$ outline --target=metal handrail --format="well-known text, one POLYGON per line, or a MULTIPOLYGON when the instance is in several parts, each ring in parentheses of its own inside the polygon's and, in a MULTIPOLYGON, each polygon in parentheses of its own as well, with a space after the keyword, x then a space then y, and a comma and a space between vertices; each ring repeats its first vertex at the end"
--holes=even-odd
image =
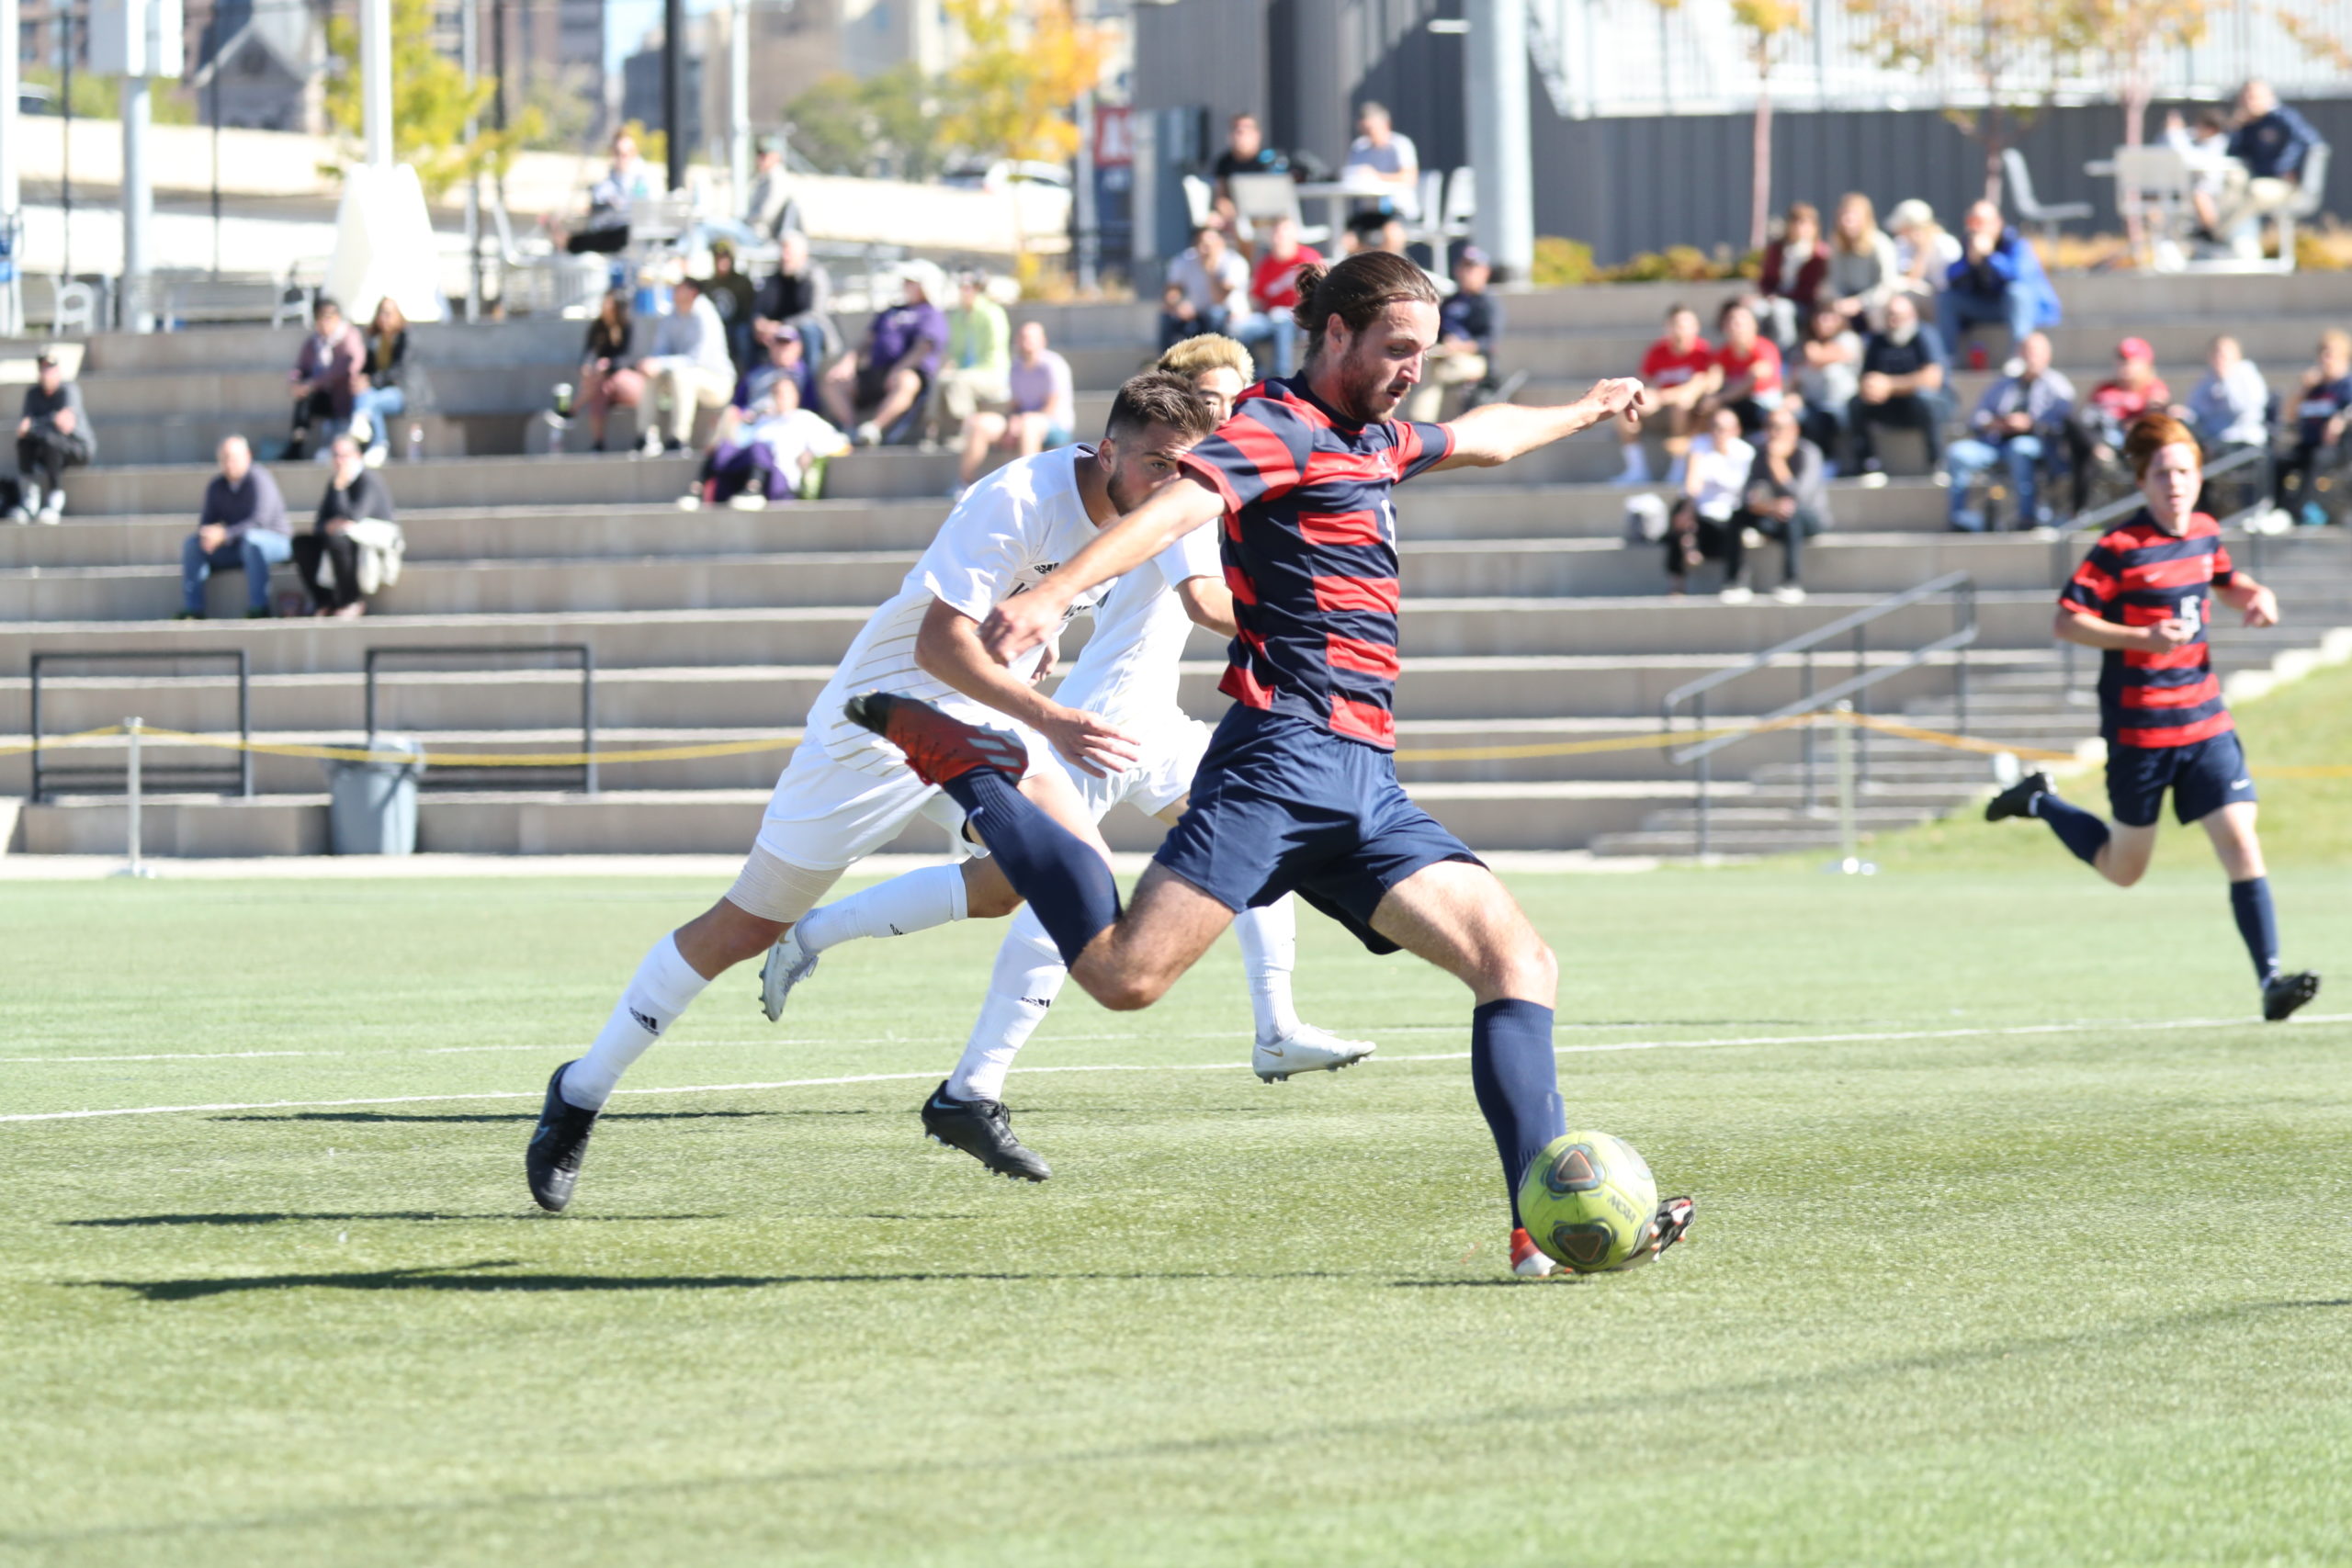
MULTIPOLYGON (((580 754, 584 760, 576 769, 582 793, 598 794, 598 770, 595 759, 595 665, 592 646, 582 643, 548 644, 476 644, 368 648, 364 654, 364 710, 368 749, 373 750, 379 728, 378 677, 384 663, 453 658, 497 658, 542 657, 571 662, 580 674, 580 754)), ((460 761, 437 765, 430 775, 430 787, 449 789, 481 788, 543 788, 548 772, 575 771, 570 766, 540 770, 469 768, 460 761)))
MULTIPOLYGON (((1968 671, 1966 650, 1978 637, 1974 584, 1971 573, 1952 570, 1753 655, 1741 662, 1681 685, 1667 694, 1661 705, 1661 728, 1669 739, 1675 730, 1675 709, 1687 701, 1692 705, 1693 728, 1707 728, 1707 694, 1717 687, 1798 655, 1804 659, 1802 695, 1758 720, 1757 728, 1699 741, 1673 754, 1673 761, 1696 764, 1696 852, 1702 857, 1710 852, 1712 757, 1719 750, 1753 738, 1764 728, 1859 697, 1858 711, 1868 713, 1867 693, 1882 682, 1909 671, 1945 652, 1959 652, 1955 683, 1955 729, 1967 729, 1968 671), (1874 670, 1868 667, 1867 627, 1891 613, 1943 594, 1951 595, 1954 630, 1909 651, 1900 662, 1874 670), (1815 690, 1815 655, 1821 646, 1850 634, 1854 674, 1825 691, 1815 690)), ((1815 728, 1804 729, 1805 810, 1815 810, 1817 795, 1817 758, 1815 728)), ((1857 736, 1857 780, 1867 785, 1868 729, 1857 736)))
MULTIPOLYGON (((44 685, 46 667, 77 664, 153 665, 162 663, 219 666, 233 669, 236 682, 238 742, 235 760, 230 762, 149 765, 144 769, 146 784, 218 793, 225 796, 252 796, 254 792, 253 752, 248 749, 251 739, 251 668, 246 649, 228 650, 97 650, 84 652, 34 652, 29 660, 30 800, 37 805, 48 801, 62 788, 85 793, 130 792, 130 768, 97 765, 59 765, 44 761, 44 685)), ((208 677, 171 674, 148 679, 202 679, 208 677)))

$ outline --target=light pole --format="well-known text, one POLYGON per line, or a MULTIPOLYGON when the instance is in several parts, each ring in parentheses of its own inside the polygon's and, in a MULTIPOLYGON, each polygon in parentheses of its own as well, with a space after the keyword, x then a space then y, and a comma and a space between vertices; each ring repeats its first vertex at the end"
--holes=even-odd
POLYGON ((1476 196, 1474 232, 1479 245, 1507 276, 1522 283, 1529 277, 1534 258, 1525 0, 1466 0, 1469 34, 1465 58, 1469 143, 1476 196))

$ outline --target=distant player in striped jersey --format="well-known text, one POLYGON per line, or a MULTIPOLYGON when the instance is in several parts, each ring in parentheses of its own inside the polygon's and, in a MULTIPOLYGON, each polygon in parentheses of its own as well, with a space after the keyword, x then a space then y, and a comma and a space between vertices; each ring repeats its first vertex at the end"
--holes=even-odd
MULTIPOLYGON (((852 695, 880 691, 927 701, 965 718, 989 721, 995 762, 1019 795, 1107 860, 1093 818, 1056 756, 1088 773, 1124 773, 1138 761, 1136 741, 1096 715, 1051 701, 1035 688, 1050 665, 1051 647, 1039 646, 1009 665, 992 659, 978 641, 979 621, 999 604, 1038 590, 1104 527, 1176 479, 1182 458, 1212 425, 1190 386, 1168 375, 1144 375, 1119 389, 1100 446, 1065 447, 1005 465, 964 495, 896 594, 865 623, 811 708, 802 740, 778 781, 741 876, 713 908, 653 945, 586 1055, 555 1070, 526 1158, 533 1199, 551 1212, 569 1204, 594 1122, 618 1078, 721 972, 765 952, 812 908, 850 865, 895 840, 920 816, 962 834, 963 809, 909 771, 899 748, 842 716, 852 695)), ((1009 915, 1021 901, 994 863, 984 859, 949 873, 945 895, 974 914, 1009 915)), ((1091 607, 1113 590, 1107 581, 1056 602, 1072 611, 1091 607)))
MULTIPOLYGON (((1089 772, 1065 761, 1063 766, 1094 821, 1123 801, 1170 825, 1181 818, 1211 730, 1177 705, 1179 661, 1193 624, 1233 636, 1232 604, 1213 533, 1198 530, 1115 581, 1094 611, 1092 633, 1053 698, 1092 714, 1138 740, 1142 755, 1125 771, 1089 772)), ((1022 910, 1001 946, 985 1001, 958 1065, 921 1110, 926 1132, 1003 1175, 1037 1181, 1051 1177, 1048 1165, 1012 1134, 1001 1090, 1014 1057, 1043 1020, 1067 979, 1067 969, 1035 910, 1022 910)), ((762 972, 763 1005, 773 1021, 830 949, 854 939, 901 936, 987 911, 967 909, 956 866, 916 870, 812 910, 780 940, 762 972)), ((1295 899, 1286 897, 1234 919, 1256 1021, 1251 1067, 1267 1082, 1346 1066, 1374 1053, 1373 1043, 1342 1039, 1297 1018, 1290 983, 1295 948, 1295 899)), ((1174 344, 1155 367, 1190 382, 1220 423, 1253 377, 1254 364, 1242 344, 1205 333, 1174 344)))
POLYGON ((2274 592, 2233 567, 2213 519, 2194 510, 2203 479, 2201 452, 2191 431, 2168 414, 2150 414, 2132 423, 2124 450, 2146 502, 2141 512, 2098 540, 2062 593, 2055 635, 2104 652, 2099 692, 2112 825, 2058 796, 2045 773, 2033 773, 1997 795, 1986 807, 1987 819, 2040 817, 2073 852, 2119 886, 2133 886, 2150 866, 2165 791, 2170 790, 2178 821, 2202 824, 2228 876, 2233 914, 2261 984, 2265 1018, 2282 1021, 2318 994, 2319 976, 2281 971, 2276 916, 2256 828, 2256 796, 2245 755, 2212 669, 2206 633, 2214 599, 2240 613, 2248 626, 2274 626, 2279 618, 2274 592))

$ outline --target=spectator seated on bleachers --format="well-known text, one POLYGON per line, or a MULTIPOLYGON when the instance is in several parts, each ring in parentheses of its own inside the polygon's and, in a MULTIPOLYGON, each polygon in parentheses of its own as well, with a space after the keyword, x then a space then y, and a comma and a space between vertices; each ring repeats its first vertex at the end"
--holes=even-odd
POLYGON ((654 321, 650 353, 636 366, 645 378, 644 399, 666 422, 666 431, 649 426, 642 440, 645 451, 682 452, 690 448, 698 411, 728 406, 735 385, 735 370, 728 351, 724 322, 698 280, 686 278, 673 286, 672 311, 654 321))
POLYGON ((243 435, 231 435, 219 444, 219 472, 207 484, 196 531, 184 541, 182 558, 183 605, 175 619, 206 619, 204 585, 214 570, 240 570, 245 577, 249 618, 269 617, 269 576, 271 566, 287 561, 292 554, 290 525, 281 492, 269 472, 254 462, 249 444, 243 435))
MULTIPOLYGON (((1896 273, 1892 292, 1907 292, 1925 303, 1936 300, 1949 288, 1951 268, 1962 258, 1962 243, 1939 223, 1928 203, 1917 197, 1903 200, 1891 211, 1888 228, 1894 240, 1896 273)), ((1922 305, 1928 315, 1936 313, 1932 302, 1922 305)))
POLYGON ((1948 269, 1949 286, 1939 301, 1939 324, 1947 352, 1959 355, 1963 336, 1972 326, 1989 323, 2007 327, 2013 350, 2030 331, 2056 326, 2062 316, 2060 303, 2035 249, 2023 235, 2005 223, 1994 203, 1981 201, 1970 206, 1965 216, 1962 257, 1948 269))
POLYGON ((787 235, 802 233, 805 227, 798 204, 791 193, 790 179, 786 165, 786 141, 780 135, 762 136, 756 144, 756 164, 741 216, 745 226, 781 243, 787 235))
POLYGON ((1443 411, 1448 392, 1454 388, 1491 385, 1498 338, 1503 326, 1502 304, 1487 290, 1493 269, 1486 254, 1475 245, 1464 248, 1454 265, 1455 292, 1441 302, 1438 340, 1426 356, 1420 382, 1408 394, 1405 418, 1419 423, 1438 423, 1447 416, 1443 411))
POLYGON ((1831 272, 1832 254, 1822 239, 1818 211, 1810 202, 1792 202, 1784 217, 1781 237, 1765 246, 1753 308, 1767 335, 1777 347, 1792 346, 1802 326, 1823 299, 1831 272))
POLYGON ((761 397, 743 412, 730 407, 722 412, 714 443, 703 459, 696 486, 678 501, 684 511, 721 502, 740 509, 755 510, 808 493, 807 488, 819 462, 848 450, 847 437, 812 411, 800 406, 796 382, 786 377, 771 379, 761 397))
POLYGON ((359 331, 345 320, 337 301, 322 295, 313 304, 313 332, 304 340, 289 378, 293 391, 291 432, 285 457, 295 461, 305 456, 315 424, 324 422, 320 439, 326 442, 348 426, 356 396, 364 385, 368 345, 359 331))
POLYGON ((2295 442, 2279 467, 2274 494, 2274 503, 2305 525, 2325 524, 2328 513, 2316 499, 2317 480, 2327 467, 2341 459, 2347 423, 2352 423, 2352 334, 2331 329, 2319 339, 2316 364, 2303 375, 2290 411, 2295 442))
POLYGON ((638 203, 649 200, 660 191, 652 173, 641 156, 635 138, 626 129, 616 132, 611 141, 612 162, 605 175, 590 189, 587 212, 577 225, 553 227, 555 242, 571 254, 610 254, 625 249, 628 242, 633 209, 638 203))
POLYGON ((2073 477, 2073 509, 2078 514, 2087 506, 2094 485, 2107 472, 2120 475, 2120 456, 2129 425, 2146 412, 2167 412, 2171 400, 2168 388, 2155 374, 2153 348, 2144 339, 2131 336, 2118 344, 2116 374, 2076 400, 2075 411, 2065 430, 2073 477))
POLYGON ((67 378, 57 355, 45 350, 37 356, 37 378, 24 392, 16 435, 19 498, 8 519, 15 523, 59 524, 66 502, 61 479, 66 467, 88 464, 96 455, 96 435, 83 404, 78 384, 67 378))
POLYGON ((1858 389, 1847 421, 1860 471, 1866 483, 1884 483, 1885 468, 1878 454, 1877 429, 1882 425, 1919 430, 1925 438, 1928 468, 1939 467, 1942 447, 1941 423, 1949 408, 1949 357, 1938 331, 1921 321, 1916 298, 1900 293, 1887 301, 1885 329, 1871 336, 1865 346, 1858 389))
POLYGON ((864 346, 835 360, 821 378, 820 393, 826 414, 835 426, 848 431, 857 444, 873 446, 899 434, 908 415, 920 410, 936 374, 948 334, 946 318, 930 298, 935 268, 915 263, 903 271, 901 302, 875 313, 864 346))
POLYGON ((2237 97, 2237 122, 2229 138, 2228 152, 2236 165, 2226 172, 2215 228, 2246 259, 2259 259, 2262 254, 2259 229, 2261 219, 2290 205, 2299 193, 2305 159, 2323 141, 2313 128, 2296 111, 2280 104, 2268 83, 2257 79, 2245 82, 2237 97))
POLYGON ((1899 287, 1900 270, 1894 241, 1879 228, 1872 201, 1862 192, 1849 192, 1840 199, 1829 243, 1830 262, 1825 287, 1830 304, 1850 322, 1874 325, 1881 320, 1884 299, 1899 287))
POLYGON ((2229 154, 2229 127, 2227 118, 2216 109, 2202 110, 2191 125, 2177 109, 2167 115, 2164 134, 2165 143, 2179 155, 2190 179, 2189 201, 2198 224, 2197 238, 2217 243, 2222 238, 2220 203, 2228 188, 2230 169, 2237 166, 2229 154))
POLYGON ((1801 418, 1804 438, 1820 450, 1828 463, 1841 469, 1849 460, 1847 452, 1847 416, 1858 387, 1864 342, 1850 320, 1833 304, 1815 312, 1792 360, 1792 386, 1804 405, 1801 418))
POLYGON ((1420 218, 1419 194, 1420 173, 1417 149, 1411 138, 1395 130, 1390 112, 1379 102, 1366 101, 1358 112, 1358 133, 1343 159, 1341 177, 1378 186, 1384 192, 1383 209, 1411 220, 1420 218))
MULTIPOLYGON (((1666 333, 1646 349, 1638 372, 1647 389, 1652 409, 1648 418, 1663 426, 1666 455, 1679 463, 1702 423, 1701 405, 1721 382, 1713 348, 1702 338, 1698 312, 1678 302, 1666 312, 1666 333)), ((1623 486, 1650 483, 1652 478, 1642 443, 1644 422, 1629 412, 1616 421, 1624 467, 1616 482, 1623 486)))
POLYGON ((827 269, 812 259, 806 236, 794 231, 781 238, 778 270, 761 285, 753 303, 753 331, 756 337, 777 324, 798 328, 811 366, 827 366, 840 350, 842 340, 829 313, 832 286, 827 269))
POLYGON ((613 406, 638 408, 644 391, 644 377, 635 367, 633 314, 628 294, 619 288, 606 292, 586 333, 580 376, 580 403, 587 417, 592 452, 605 452, 609 412, 613 406))
MULTIPOLYGON (((2209 346, 2208 369, 2174 412, 2196 433, 2209 470, 2218 462, 2242 452, 2268 448, 2271 397, 2260 367, 2245 358, 2237 338, 2225 334, 2215 338, 2209 346)), ((2236 509, 2220 500, 2221 491, 2259 494, 2248 486, 2259 484, 2258 475, 2209 477, 2198 509, 2218 518, 2236 509)))
POLYGON ((357 443, 346 435, 338 437, 331 448, 332 470, 310 533, 291 539, 293 560, 317 615, 336 618, 357 618, 365 614, 367 597, 397 579, 403 545, 390 491, 381 475, 366 468, 357 443))
POLYGON ((957 305, 948 315, 948 335, 938 379, 936 404, 944 422, 951 421, 958 430, 968 429, 975 416, 984 411, 1002 410, 1009 400, 1012 329, 1006 310, 988 294, 984 274, 968 270, 957 276, 957 305))
POLYGON ((1729 408, 1716 408, 1702 433, 1690 441, 1680 493, 1670 515, 1665 542, 1666 566, 1672 595, 1679 597, 1686 592, 1688 573, 1711 558, 1724 562, 1724 584, 1719 594, 1724 603, 1745 603, 1754 596, 1746 582, 1744 532, 1738 517, 1756 456, 1755 448, 1742 437, 1737 417, 1729 408))
POLYGON ((1321 253, 1301 242, 1297 220, 1287 217, 1278 218, 1266 229, 1250 286, 1250 312, 1240 332, 1241 341, 1252 344, 1272 342, 1274 377, 1288 378, 1296 368, 1297 327, 1293 316, 1297 299, 1295 278, 1301 267, 1323 263, 1321 253))
POLYGON ((1785 402, 1772 412, 1755 451, 1734 525, 1744 535, 1748 528, 1782 545, 1782 582, 1772 591, 1779 603, 1802 603, 1801 568, 1804 541, 1830 526, 1826 464, 1821 449, 1803 435, 1796 410, 1785 402))
POLYGON ((1001 446, 1023 457, 1072 442, 1076 424, 1073 376, 1066 358, 1048 348, 1046 331, 1040 321, 1023 321, 1014 336, 1014 355, 1008 371, 1003 409, 978 409, 965 423, 956 495, 974 482, 989 451, 1001 446))
POLYGON ((1223 232, 1205 225, 1193 232, 1193 243, 1169 264, 1163 296, 1159 346, 1163 351, 1183 338, 1204 333, 1238 336, 1250 313, 1250 267, 1228 244, 1223 232))
POLYGON ((391 418, 407 411, 406 378, 411 367, 411 336, 404 315, 397 301, 388 293, 379 300, 365 339, 364 386, 354 394, 351 430, 363 441, 365 460, 371 467, 380 467, 389 457, 391 418))
POLYGON ((751 364, 754 356, 752 324, 755 313, 756 290, 749 278, 738 270, 734 246, 723 238, 711 245, 712 274, 702 286, 702 295, 710 301, 723 324, 729 358, 739 370, 751 364))
POLYGON ((1778 345, 1761 333, 1757 318, 1745 300, 1734 299, 1720 309, 1718 321, 1720 339, 1713 351, 1713 362, 1721 379, 1700 404, 1702 418, 1717 409, 1728 409, 1737 416, 1744 434, 1760 432, 1768 415, 1783 399, 1782 358, 1778 345))
POLYGON ((1228 143, 1212 164, 1213 212, 1223 225, 1238 232, 1240 228, 1229 182, 1237 175, 1285 174, 1290 164, 1281 152, 1264 144, 1261 125, 1253 114, 1236 114, 1229 122, 1228 143))
POLYGON ((759 358, 742 377, 733 404, 740 412, 764 402, 773 385, 781 378, 794 385, 797 406, 813 411, 818 404, 816 378, 798 329, 775 323, 765 331, 759 358))
POLYGON ((2013 369, 1987 388, 1969 419, 1970 434, 1953 443, 1947 455, 1950 525, 1960 532, 1983 532, 1989 525, 1989 509, 1971 505, 1972 486, 1978 478, 1996 467, 2006 468, 2016 509, 2016 526, 2030 529, 2044 523, 2041 496, 2041 473, 2063 452, 2075 398, 2069 379, 2052 367, 2052 344, 2046 334, 2037 332, 2027 334, 2013 369))

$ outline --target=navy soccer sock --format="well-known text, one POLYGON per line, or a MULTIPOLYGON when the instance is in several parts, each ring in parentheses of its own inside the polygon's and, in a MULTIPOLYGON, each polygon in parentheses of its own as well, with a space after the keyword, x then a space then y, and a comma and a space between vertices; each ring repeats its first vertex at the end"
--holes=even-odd
POLYGON ((1092 848, 1057 823, 1021 795, 1013 781, 994 770, 981 767, 945 783, 942 789, 964 807, 973 829, 996 858, 1007 879, 1035 910, 1067 964, 1073 964, 1096 935, 1118 920, 1121 910, 1117 888, 1108 865, 1092 848))
POLYGON ((2266 984, 2278 974, 2279 968, 2278 927, 2275 908, 2266 876, 2230 883, 2230 896, 2234 918, 2259 979, 2266 984))
POLYGON ((1529 1001, 1506 998, 1476 1008, 1473 1012, 1472 1072, 1474 1093, 1497 1145, 1510 1197, 1514 1229, 1521 1225, 1517 1199, 1520 1181, 1535 1156, 1566 1130, 1553 1044, 1554 1010, 1529 1001))
POLYGON ((2109 841, 2109 827, 2096 814, 2064 801, 2054 793, 2044 793, 2034 798, 2033 814, 2044 820, 2069 850, 2086 863, 2095 865, 2098 852, 2109 841))

